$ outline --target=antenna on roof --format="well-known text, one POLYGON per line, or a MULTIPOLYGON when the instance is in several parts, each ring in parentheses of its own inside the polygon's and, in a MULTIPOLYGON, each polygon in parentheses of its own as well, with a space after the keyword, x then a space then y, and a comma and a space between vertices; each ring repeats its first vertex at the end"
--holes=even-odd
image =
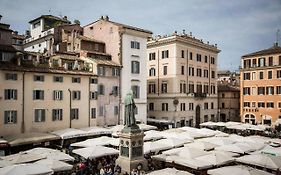
POLYGON ((279 40, 279 35, 280 29, 277 29, 276 34, 276 41, 275 45, 278 46, 279 40))

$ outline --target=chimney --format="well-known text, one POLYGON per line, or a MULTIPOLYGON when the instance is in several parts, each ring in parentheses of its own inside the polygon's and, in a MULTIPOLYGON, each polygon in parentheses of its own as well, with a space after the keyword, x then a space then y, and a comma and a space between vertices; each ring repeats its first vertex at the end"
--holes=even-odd
POLYGON ((190 32, 190 36, 192 36, 192 32, 190 32))
POLYGON ((107 14, 105 17, 106 22, 107 21, 109 21, 109 18, 107 14))
POLYGON ((100 18, 100 20, 103 20, 104 19, 102 15, 100 18))
POLYGON ((176 30, 173 34, 174 36, 177 35, 177 31, 176 30))
POLYGON ((30 36, 30 31, 28 30, 26 30, 25 34, 26 36, 30 36))
POLYGON ((65 16, 64 15, 63 20, 67 20, 67 16, 65 16))
POLYGON ((183 35, 187 34, 185 33, 185 29, 183 29, 183 35))

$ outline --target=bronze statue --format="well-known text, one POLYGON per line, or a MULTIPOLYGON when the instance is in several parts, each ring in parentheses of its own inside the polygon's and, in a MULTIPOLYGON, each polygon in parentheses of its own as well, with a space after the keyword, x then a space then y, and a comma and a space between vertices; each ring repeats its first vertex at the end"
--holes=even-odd
POLYGON ((136 105, 135 105, 133 97, 133 93, 131 89, 127 94, 125 98, 125 121, 124 123, 125 127, 130 127, 136 125, 135 112, 136 105))

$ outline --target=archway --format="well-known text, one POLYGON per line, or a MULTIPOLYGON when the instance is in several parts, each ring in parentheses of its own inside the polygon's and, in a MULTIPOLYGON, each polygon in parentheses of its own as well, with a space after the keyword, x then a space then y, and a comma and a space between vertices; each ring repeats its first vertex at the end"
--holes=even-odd
POLYGON ((220 115, 220 121, 222 122, 226 122, 226 114, 222 113, 220 115))
POLYGON ((195 127, 198 128, 199 128, 200 120, 200 114, 201 110, 200 112, 200 107, 198 104, 196 107, 196 114, 195 121, 196 119, 195 123, 196 121, 195 127))

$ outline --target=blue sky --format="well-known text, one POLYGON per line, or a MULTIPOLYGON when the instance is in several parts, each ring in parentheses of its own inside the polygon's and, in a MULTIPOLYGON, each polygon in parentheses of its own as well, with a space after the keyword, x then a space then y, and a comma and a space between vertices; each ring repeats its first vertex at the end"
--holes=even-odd
POLYGON ((72 21, 76 19, 80 20, 82 25, 85 25, 96 20, 102 15, 108 15, 111 20, 151 30, 156 35, 161 35, 170 34, 176 30, 180 33, 184 28, 187 33, 192 32, 194 36, 204 41, 208 41, 212 44, 217 44, 222 51, 219 55, 219 69, 223 69, 238 70, 241 56, 248 53, 271 47, 276 39, 276 33, 277 29, 281 29, 281 0, 182 0, 85 0, 8 0, 0 0, 0 13, 3 17, 1 22, 11 24, 11 28, 22 33, 29 27, 28 21, 37 17, 43 14, 61 15, 66 16, 72 21))

